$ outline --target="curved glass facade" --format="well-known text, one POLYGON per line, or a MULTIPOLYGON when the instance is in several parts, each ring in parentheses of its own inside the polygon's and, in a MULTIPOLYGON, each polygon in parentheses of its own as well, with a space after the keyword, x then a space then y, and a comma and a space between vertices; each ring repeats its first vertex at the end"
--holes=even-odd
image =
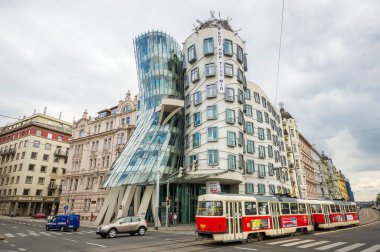
POLYGON ((151 184, 155 182, 157 171, 160 171, 161 177, 171 174, 178 168, 182 161, 181 141, 183 141, 182 132, 182 119, 178 113, 173 116, 165 125, 160 125, 159 121, 160 117, 160 112, 155 108, 161 104, 163 98, 170 98, 183 100, 183 88, 181 74, 181 52, 180 47, 176 41, 170 36, 162 32, 153 31, 141 35, 134 40, 135 52, 139 82, 140 106, 136 128, 123 151, 107 174, 103 186, 106 187, 114 187, 124 185, 136 185, 151 184))

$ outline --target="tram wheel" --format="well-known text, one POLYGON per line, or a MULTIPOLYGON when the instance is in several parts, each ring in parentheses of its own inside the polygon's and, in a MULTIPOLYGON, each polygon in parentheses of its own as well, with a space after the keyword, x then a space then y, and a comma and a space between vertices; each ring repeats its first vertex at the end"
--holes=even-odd
POLYGON ((262 233, 257 233, 257 241, 263 241, 264 239, 264 234, 262 233))

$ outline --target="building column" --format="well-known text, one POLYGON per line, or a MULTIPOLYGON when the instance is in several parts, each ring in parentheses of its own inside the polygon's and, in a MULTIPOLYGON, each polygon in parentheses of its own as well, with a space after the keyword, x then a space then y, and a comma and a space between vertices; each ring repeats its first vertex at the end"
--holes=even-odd
POLYGON ((27 211, 26 216, 28 217, 30 213, 31 206, 32 202, 28 202, 27 205, 28 203, 27 207, 27 211))
POLYGON ((43 209, 43 207, 44 203, 42 201, 40 207, 40 208, 38 212, 38 213, 42 213, 43 209))

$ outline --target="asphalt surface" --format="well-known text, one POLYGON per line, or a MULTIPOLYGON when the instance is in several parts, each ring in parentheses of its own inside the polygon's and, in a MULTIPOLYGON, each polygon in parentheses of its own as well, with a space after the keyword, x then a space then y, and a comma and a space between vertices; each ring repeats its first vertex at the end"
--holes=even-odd
POLYGON ((77 232, 71 231, 62 232, 56 231, 46 231, 45 226, 43 222, 18 219, 0 218, 0 234, 3 234, 5 239, 0 241, 0 252, 26 251, 30 252, 59 251, 67 252, 72 251, 100 252, 115 251, 304 251, 334 251, 341 252, 352 251, 373 252, 380 251, 380 213, 370 209, 362 209, 360 213, 361 225, 349 228, 345 228, 299 236, 291 236, 272 238, 267 239, 261 242, 252 242, 245 244, 239 242, 229 243, 218 243, 206 240, 196 240, 196 236, 192 232, 186 231, 164 232, 148 230, 145 236, 140 236, 120 235, 112 239, 108 238, 104 239, 95 234, 95 229, 82 227, 77 232))

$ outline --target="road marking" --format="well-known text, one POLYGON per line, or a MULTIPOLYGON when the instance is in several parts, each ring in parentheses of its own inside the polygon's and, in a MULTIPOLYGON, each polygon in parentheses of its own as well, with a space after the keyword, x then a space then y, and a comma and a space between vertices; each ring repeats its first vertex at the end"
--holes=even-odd
POLYGON ((22 248, 18 248, 19 251, 26 251, 26 249, 22 248))
POLYGON ((300 246, 297 247, 299 248, 307 248, 323 244, 330 242, 328 241, 319 241, 317 242, 316 242, 300 246))
POLYGON ((315 240, 300 240, 302 241, 298 241, 285 244, 284 244, 280 246, 284 246, 287 247, 296 245, 304 243, 306 243, 314 241, 315 240))
POLYGON ((18 233, 16 234, 22 237, 25 237, 29 235, 22 233, 18 233))
POLYGON ((367 245, 364 243, 355 243, 355 244, 345 247, 342 248, 338 250, 334 250, 337 252, 344 252, 349 251, 362 246, 367 245))
POLYGON ((87 244, 97 246, 105 248, 106 246, 99 244, 92 243, 88 242, 85 243, 87 244))
POLYGON ((5 243, 9 243, 9 241, 5 240, 2 241, 5 243))
POLYGON ((51 236, 51 234, 44 232, 39 232, 39 233, 47 236, 51 236))
POLYGON ((14 237, 16 237, 10 233, 5 233, 4 235, 9 238, 14 237))
POLYGON ((13 228, 18 228, 15 226, 13 226, 13 228))
POLYGON ((380 250, 380 245, 376 244, 378 245, 375 245, 369 248, 362 251, 360 252, 375 252, 379 250, 380 250))
POLYGON ((283 240, 275 242, 268 243, 266 244, 274 245, 288 242, 293 241, 297 241, 301 239, 290 239, 288 240, 283 240))
POLYGON ((358 228, 364 227, 370 225, 377 224, 375 223, 380 223, 380 221, 377 221, 375 222, 363 225, 352 227, 350 227, 338 230, 326 231, 318 233, 313 234, 316 235, 320 235, 327 234, 335 232, 339 232, 348 230, 358 228))
POLYGON ((338 242, 334 243, 327 245, 317 248, 315 249, 318 250, 325 250, 339 246, 348 243, 346 242, 338 242))
POLYGON ((234 247, 237 249, 246 250, 256 251, 258 249, 250 248, 238 247, 234 247))
POLYGON ((63 238, 61 239, 69 241, 74 242, 78 242, 78 241, 65 238, 63 238))
POLYGON ((35 236, 40 236, 40 235, 34 232, 29 232, 30 235, 35 236))

